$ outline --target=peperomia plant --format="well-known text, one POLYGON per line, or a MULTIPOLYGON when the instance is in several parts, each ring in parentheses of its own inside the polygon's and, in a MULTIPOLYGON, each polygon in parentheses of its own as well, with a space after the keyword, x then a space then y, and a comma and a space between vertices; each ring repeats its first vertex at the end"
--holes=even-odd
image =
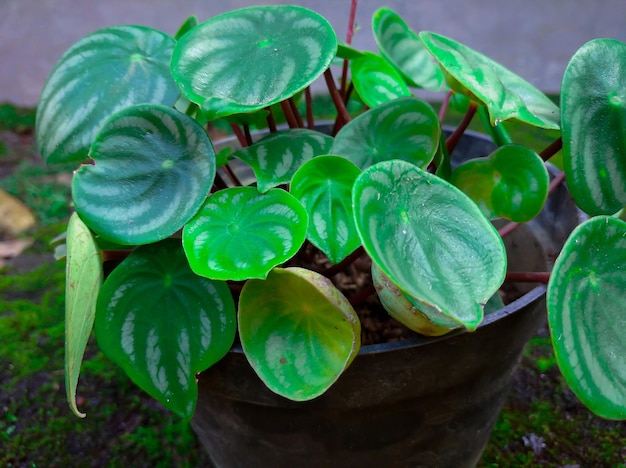
POLYGON ((37 114, 37 144, 46 163, 77 163, 72 189, 76 213, 70 218, 67 236, 66 379, 69 404, 78 416, 75 396, 82 357, 93 327, 101 350, 147 392, 184 418, 192 417, 197 397, 196 374, 222 359, 237 338, 253 369, 271 390, 292 400, 309 400, 325 392, 350 364, 360 349, 359 300, 376 290, 383 306, 406 327, 427 335, 441 335, 457 328, 474 331, 488 311, 503 306, 498 291, 506 277, 507 261, 502 234, 539 214, 551 188, 563 178, 550 181, 545 162, 562 148, 566 180, 577 205, 592 217, 573 232, 556 263, 548 283, 548 316, 559 366, 573 390, 592 411, 607 418, 626 418, 626 316, 623 306, 626 283, 626 228, 622 209, 626 202, 626 44, 602 38, 584 45, 571 60, 562 82, 561 109, 533 86, 485 56, 449 38, 430 32, 415 33, 392 9, 380 8, 371 22, 379 53, 360 51, 338 40, 329 22, 318 14, 300 6, 276 5, 237 9, 200 23, 191 16, 174 37, 144 26, 107 27, 79 40, 59 59, 42 92, 37 114), (498 147, 493 153, 455 166, 448 156, 476 112, 498 147), (510 120, 545 129, 560 130, 562 137, 540 154, 511 140, 503 123, 510 120), (413 95, 413 88, 447 92, 441 115, 451 101, 465 102, 466 117, 448 137, 442 130, 441 119, 428 102, 413 95), (373 285, 348 298, 331 280, 361 256, 371 259, 373 285), (323 78, 338 113, 326 132, 315 124, 310 85, 323 78), (242 147, 216 153, 207 130, 217 120, 231 124, 242 147), (104 278, 103 261, 116 258, 122 261, 104 278), (491 222, 499 217, 513 222, 499 233, 491 222), (249 130, 267 127, 267 135, 257 140, 249 130), (358 114, 347 112, 349 102, 362 103, 358 114), (334 79, 335 65, 343 66, 341 79, 334 79))

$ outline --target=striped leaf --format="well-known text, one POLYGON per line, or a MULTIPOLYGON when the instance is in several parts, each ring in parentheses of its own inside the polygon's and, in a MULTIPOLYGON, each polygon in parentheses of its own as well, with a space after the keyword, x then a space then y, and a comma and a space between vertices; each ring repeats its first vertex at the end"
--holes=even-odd
POLYGON ((392 100, 403 97, 411 96, 412 94, 401 76, 385 59, 378 55, 366 51, 363 55, 350 61, 350 68, 354 87, 365 104, 371 107, 374 107, 392 100))
POLYGON ((184 95, 193 102, 199 104, 211 119, 237 113, 255 111, 289 98, 309 85, 327 69, 336 54, 337 38, 329 22, 317 13, 302 7, 287 5, 271 5, 250 7, 231 11, 214 17, 196 27, 179 40, 173 53, 171 67, 173 75, 184 95))
POLYGON ((39 151, 47 163, 62 163, 84 161, 94 137, 105 120, 116 111, 128 106, 141 103, 154 103, 172 106, 177 100, 179 92, 170 74, 169 64, 175 42, 173 38, 157 30, 139 26, 118 26, 101 29, 87 36, 75 43, 61 58, 55 66, 44 85, 37 109, 36 122, 36 138, 39 151))
POLYGON ((377 46, 382 56, 396 68, 410 86, 420 87, 433 91, 441 91, 445 86, 443 72, 426 49, 416 33, 410 29, 404 20, 395 12, 389 8, 384 7, 377 10, 372 17, 372 29, 377 46))
POLYGON ((543 207, 547 198, 549 185, 549 176, 543 160, 532 150, 524 146, 511 144, 499 147, 488 157, 469 160, 458 166, 453 172, 450 182, 460 189, 479 205, 485 215, 492 219, 501 217, 517 222, 526 222, 537 216, 543 207))
POLYGON ((564 73, 561 92, 562 114, 561 118, 562 128, 564 168, 570 192, 579 207, 589 215, 612 214, 626 206, 626 43, 611 39, 597 39, 586 44, 573 56, 564 73))
POLYGON ((344 126, 337 134, 330 153, 342 156, 350 160, 362 170, 378 162, 395 159, 405 160, 425 169, 433 159, 439 144, 440 130, 437 115, 429 104, 419 99, 411 97, 387 102, 360 115, 344 126))
POLYGON ((354 223, 351 193, 354 182, 361 171, 349 161, 337 156, 328 155, 317 157, 309 161, 298 170, 292 179, 290 193, 298 199, 306 209, 310 220, 307 232, 307 238, 326 255, 332 263, 338 263, 361 245, 354 223))
POLYGON ((506 254, 503 242, 495 229, 473 201, 451 184, 405 161, 394 160, 379 163, 365 170, 357 179, 353 191, 356 227, 366 251, 383 272, 405 293, 428 306, 434 308, 471 330, 478 326, 483 316, 483 306, 502 284, 506 269, 506 254))
POLYGON ((122 244, 144 244, 164 239, 179 230, 198 210, 209 192, 215 176, 215 155, 210 141, 204 130, 192 119, 170 108, 151 104, 145 104, 126 108, 112 116, 103 126, 92 146, 90 154, 96 165, 85 165, 77 171, 72 184, 73 198, 76 209, 89 227, 108 240, 122 244))
POLYGON ((231 157, 240 159, 251 167, 256 175, 258 191, 265 192, 280 185, 289 183, 297 170, 307 161, 318 155, 327 154, 333 142, 333 138, 317 131, 305 129, 291 129, 270 134, 252 145, 234 152, 231 157))
POLYGON ((76 393, 82 360, 92 330, 96 312, 96 302, 103 279, 102 259, 100 250, 91 232, 75 212, 70 218, 67 231, 66 277, 65 336, 65 372, 66 392, 69 404, 74 414, 82 418, 86 415, 78 410, 76 400, 76 393))
POLYGON ((196 276, 190 269, 178 239, 168 239, 162 242, 140 247, 132 253, 105 280, 98 300, 95 327, 98 345, 106 356, 121 367, 135 383, 169 409, 184 418, 190 419, 194 411, 197 398, 197 387, 195 374, 206 369, 222 358, 232 346, 236 330, 236 316, 234 303, 227 284, 196 276))
POLYGON ((280 395, 295 401, 307 401, 324 393, 350 364, 360 349, 360 323, 356 313, 348 301, 328 279, 316 273, 300 268, 276 269, 272 271, 265 280, 250 280, 245 284, 241 293, 238 315, 239 333, 243 350, 252 367, 269 389, 280 395))
POLYGON ((622 271, 626 263, 626 223, 619 219, 603 216, 590 219, 577 227, 566 242, 554 266, 548 287, 547 299, 548 317, 557 362, 568 384, 581 401, 592 411, 602 417, 610 419, 626 419, 626 279, 622 271))
POLYGON ((499 121, 514 119, 537 127, 549 129, 559 129, 559 108, 539 90, 506 68, 480 53, 447 37, 430 32, 421 32, 419 36, 425 46, 445 71, 448 84, 453 90, 462 93, 488 107, 491 123, 494 127, 499 121))
POLYGON ((273 189, 262 195, 255 187, 237 187, 221 190, 211 195, 197 214, 183 229, 183 245, 192 269, 198 274, 209 278, 223 280, 245 280, 251 278, 265 278, 272 268, 290 259, 299 249, 305 241, 308 218, 305 210, 295 197, 281 189, 273 189))

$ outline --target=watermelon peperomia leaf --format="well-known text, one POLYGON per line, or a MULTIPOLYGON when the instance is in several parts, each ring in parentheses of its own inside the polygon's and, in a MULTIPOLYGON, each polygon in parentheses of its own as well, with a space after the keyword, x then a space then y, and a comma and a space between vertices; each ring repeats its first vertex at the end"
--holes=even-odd
POLYGON ((37 109, 36 122, 36 140, 41 155, 48 164, 86 161, 92 140, 104 122, 113 113, 132 104, 151 103, 173 106, 180 94, 170 74, 169 65, 175 42, 172 37, 155 29, 139 26, 116 26, 98 30, 75 43, 58 61, 43 88, 37 109))
POLYGON ((351 60, 350 66, 354 87, 365 104, 371 107, 377 106, 381 104, 398 98, 411 96, 412 94, 398 71, 382 57, 371 52, 366 52, 360 56, 351 60))
POLYGON ((197 398, 197 387, 195 374, 206 369, 222 358, 233 344, 236 330, 236 316, 234 302, 227 284, 207 279, 194 274, 189 267, 179 240, 168 239, 159 243, 141 246, 131 253, 105 280, 98 298, 95 329, 98 345, 105 355, 121 367, 136 384, 172 411, 189 420, 193 414, 197 398))
POLYGON ((270 390, 292 400, 299 401, 309 400, 323 394, 350 364, 360 349, 360 323, 356 313, 348 301, 326 277, 302 268, 273 269, 265 280, 248 280, 241 291, 238 314, 239 334, 244 352, 252 367, 270 390))
POLYGON ((624 305, 626 298, 626 279, 622 273, 626 260, 626 222, 619 219, 605 216, 600 216, 590 219, 576 228, 568 239, 555 263, 548 286, 547 298, 548 318, 556 359, 563 376, 578 398, 594 413, 607 419, 626 419, 626 316, 624 305))
POLYGON ((308 221, 307 213, 297 199, 282 189, 272 189, 262 195, 255 187, 236 187, 222 190, 211 195, 193 219, 183 228, 183 245, 192 269, 198 274, 212 279, 227 280, 243 280, 251 278, 265 278, 271 269, 291 258, 299 249, 305 241, 308 221))

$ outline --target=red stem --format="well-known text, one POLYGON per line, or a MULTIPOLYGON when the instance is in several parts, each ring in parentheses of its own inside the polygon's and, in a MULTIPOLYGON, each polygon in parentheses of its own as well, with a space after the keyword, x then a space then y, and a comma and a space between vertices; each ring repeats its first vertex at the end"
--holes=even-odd
POLYGON ((542 151, 539 155, 544 161, 548 161, 548 160, 562 149, 562 138, 560 137, 552 143, 542 151))
POLYGON ((332 266, 322 272, 323 275, 329 278, 344 270, 347 266, 351 264, 362 255, 366 252, 362 246, 361 246, 339 263, 332 266))
MULTIPOLYGON (((358 0, 352 0, 350 9, 349 18, 346 36, 346 44, 351 45, 354 32, 356 11, 358 0)), ((340 89, 339 91, 340 95, 345 97, 346 91, 348 68, 349 63, 348 59, 344 59, 343 63, 340 89)))
POLYGON ((446 95, 442 102, 439 112, 438 116, 440 124, 443 124, 449 105, 451 98, 453 94, 453 91, 449 91, 446 95))
POLYGON ((230 124, 230 125, 241 146, 245 148, 245 147, 249 146, 247 144, 246 138, 244 133, 239 126, 233 123, 230 124))
POLYGON ((468 127, 477 110, 477 104, 472 102, 469 106, 467 111, 461 122, 454 131, 448 138, 446 141, 446 147, 449 154, 453 154, 452 153, 461 137, 465 131, 468 127))
POLYGON ((550 276, 550 272, 507 272, 506 274, 505 281, 510 282, 529 282, 548 283, 550 276))
POLYGON ((293 114, 292 109, 288 101, 284 100, 280 102, 281 108, 288 124, 290 128, 298 128, 298 123, 294 115, 293 114))
MULTIPOLYGON (((344 124, 350 121, 350 117, 347 110, 344 102, 336 87, 332 73, 330 69, 327 69, 324 73, 325 80, 331 97, 336 108, 338 113, 337 120, 344 124)), ((338 125, 336 122, 335 126, 337 129, 338 125)))
POLYGON ((271 133, 273 133, 277 132, 277 128, 274 116, 271 107, 267 107, 266 110, 268 111, 267 120, 268 127, 271 133))
POLYGON ((289 104, 292 112, 298 125, 298 128, 303 128, 304 124, 302 118, 292 97, 288 99, 289 104))
POLYGON ((315 128, 315 122, 313 110, 313 103, 311 94, 310 87, 306 87, 305 90, 306 115, 307 123, 307 127, 312 130, 316 129, 315 128))

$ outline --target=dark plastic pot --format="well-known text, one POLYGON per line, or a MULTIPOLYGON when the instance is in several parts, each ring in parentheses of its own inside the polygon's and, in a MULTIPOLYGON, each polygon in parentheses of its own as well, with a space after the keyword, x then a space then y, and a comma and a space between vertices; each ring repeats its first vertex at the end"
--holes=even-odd
MULTIPOLYGON (((530 289, 524 296, 500 310, 489 315, 475 332, 455 332, 440 338, 419 338, 386 344, 364 346, 350 367, 323 396, 308 402, 291 402, 269 391, 255 374, 239 347, 235 347, 226 357, 199 376, 199 399, 192 426, 217 467, 382 467, 403 466, 454 467, 473 466, 478 462, 507 393, 512 375, 528 341, 545 321, 545 286, 521 285, 530 289)), ((510 271, 541 271, 549 268, 565 238, 578 222, 578 213, 564 187, 560 187, 550 198, 541 215, 506 238, 510 271)), ((482 136, 470 135, 463 138, 458 149, 464 159, 488 154, 494 146, 482 136)))

